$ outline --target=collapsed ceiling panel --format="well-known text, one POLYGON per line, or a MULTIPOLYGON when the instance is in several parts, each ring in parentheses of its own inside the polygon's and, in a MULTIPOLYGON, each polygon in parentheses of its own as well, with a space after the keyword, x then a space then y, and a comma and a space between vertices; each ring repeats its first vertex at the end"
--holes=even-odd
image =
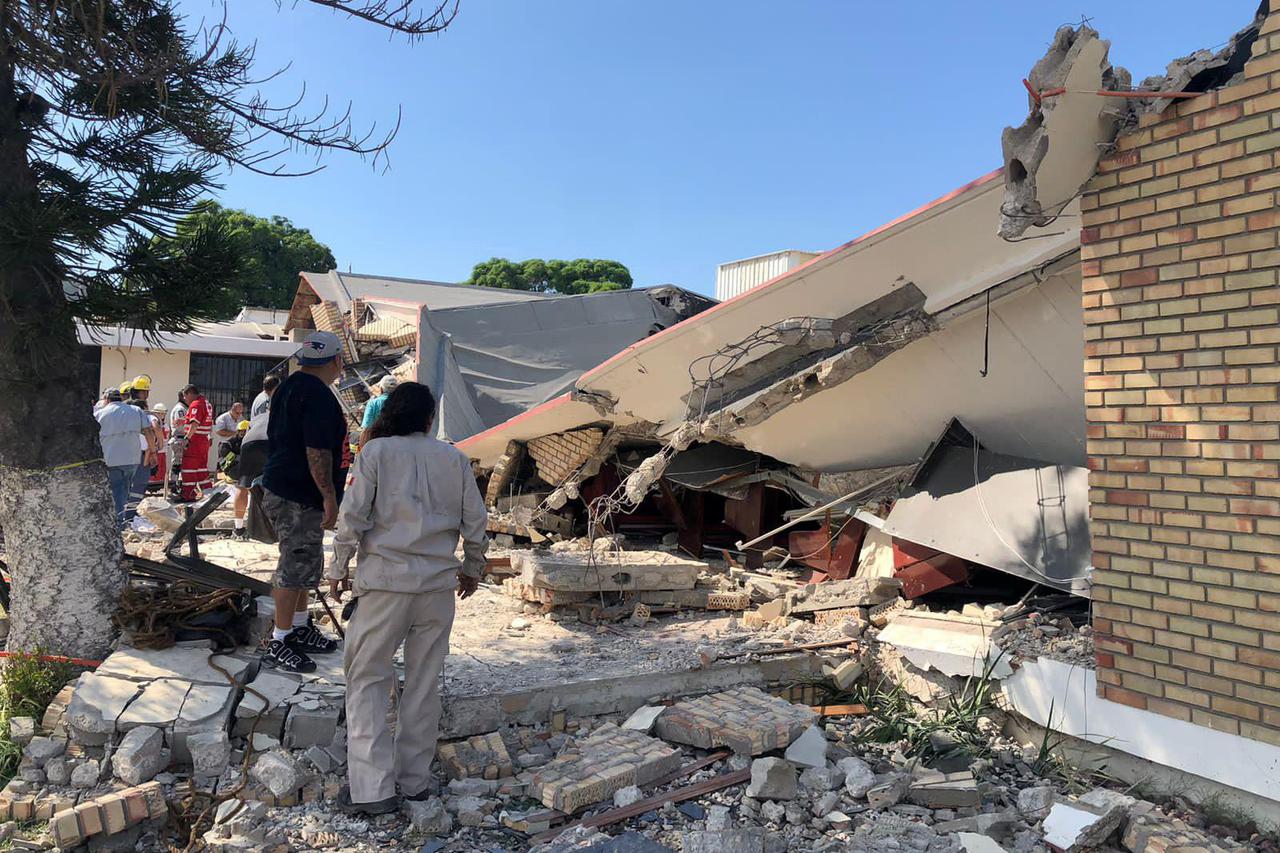
POLYGON ((1080 595, 1088 595, 1088 575, 1091 563, 1091 544, 1089 528, 1088 472, 1085 468, 1053 464, 954 444, 939 444, 932 449, 916 480, 905 489, 885 521, 883 532, 978 564, 1080 595))

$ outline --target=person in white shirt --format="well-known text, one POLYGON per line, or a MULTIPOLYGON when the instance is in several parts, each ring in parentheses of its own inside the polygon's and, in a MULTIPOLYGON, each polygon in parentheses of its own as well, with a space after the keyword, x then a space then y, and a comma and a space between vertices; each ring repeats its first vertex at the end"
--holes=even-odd
POLYGON ((349 786, 339 793, 338 808, 352 814, 383 814, 398 808, 397 788, 408 799, 426 799, 433 779, 430 768, 435 753, 441 710, 439 682, 454 616, 454 595, 465 599, 475 592, 485 567, 487 513, 467 455, 430 435, 436 400, 426 385, 408 381, 391 392, 356 463, 352 479, 341 505, 334 542, 334 561, 325 574, 330 579, 330 595, 337 599, 347 584, 349 562, 359 554, 352 586, 357 602, 345 635, 346 706, 349 786), (395 682, 394 655, 404 643, 405 685, 398 707, 394 739, 387 724, 388 698, 395 682), (454 553, 461 537, 463 549, 461 565, 454 553))
POLYGON ((234 501, 233 538, 247 539, 245 524, 250 490, 254 482, 261 474, 266 462, 268 446, 267 437, 271 399, 281 380, 278 374, 270 373, 263 377, 262 390, 252 402, 249 413, 250 427, 242 439, 239 463, 239 476, 234 501))
POLYGON ((146 413, 136 407, 124 402, 118 391, 109 403, 94 413, 100 428, 100 442, 108 472, 108 480, 117 518, 117 523, 123 528, 125 509, 133 479, 140 461, 139 442, 144 433, 150 429, 150 421, 146 413))
POLYGON ((237 426, 244 417, 244 403, 238 400, 233 402, 229 410, 217 416, 214 422, 212 432, 213 437, 211 463, 210 470, 218 470, 220 461, 225 454, 227 443, 237 435, 237 426))

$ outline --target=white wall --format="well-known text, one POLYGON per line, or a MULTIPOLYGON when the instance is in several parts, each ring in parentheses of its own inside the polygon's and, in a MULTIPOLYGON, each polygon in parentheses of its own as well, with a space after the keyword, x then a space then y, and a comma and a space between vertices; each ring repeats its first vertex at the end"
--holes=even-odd
POLYGON ((152 386, 148 401, 152 403, 163 402, 169 409, 175 404, 178 391, 189 382, 190 368, 190 353, 185 351, 167 351, 157 348, 135 347, 102 347, 100 378, 98 391, 110 386, 116 386, 141 374, 147 374, 151 377, 152 386))

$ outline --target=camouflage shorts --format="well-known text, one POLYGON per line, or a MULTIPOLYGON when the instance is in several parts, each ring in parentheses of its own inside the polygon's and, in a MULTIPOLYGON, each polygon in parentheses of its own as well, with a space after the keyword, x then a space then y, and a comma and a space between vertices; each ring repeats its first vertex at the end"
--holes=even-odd
POLYGON ((277 588, 313 590, 320 582, 323 572, 323 510, 282 498, 264 489, 263 508, 274 528, 278 539, 280 554, 273 582, 277 588))

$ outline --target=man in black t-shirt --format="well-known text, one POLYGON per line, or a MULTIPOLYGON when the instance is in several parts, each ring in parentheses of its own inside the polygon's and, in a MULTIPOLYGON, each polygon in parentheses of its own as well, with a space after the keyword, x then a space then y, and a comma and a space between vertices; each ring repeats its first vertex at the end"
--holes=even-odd
POLYGON ((264 664, 295 672, 314 672, 315 664, 310 654, 335 652, 338 643, 317 630, 308 617, 308 591, 317 587, 323 571, 323 530, 335 527, 345 479, 344 455, 347 427, 342 408, 330 386, 342 372, 340 340, 332 332, 316 331, 307 337, 297 355, 301 368, 281 382, 271 399, 268 426, 269 454, 263 471, 264 509, 276 531, 280 553, 274 584, 275 621, 273 635, 263 655, 264 664))

